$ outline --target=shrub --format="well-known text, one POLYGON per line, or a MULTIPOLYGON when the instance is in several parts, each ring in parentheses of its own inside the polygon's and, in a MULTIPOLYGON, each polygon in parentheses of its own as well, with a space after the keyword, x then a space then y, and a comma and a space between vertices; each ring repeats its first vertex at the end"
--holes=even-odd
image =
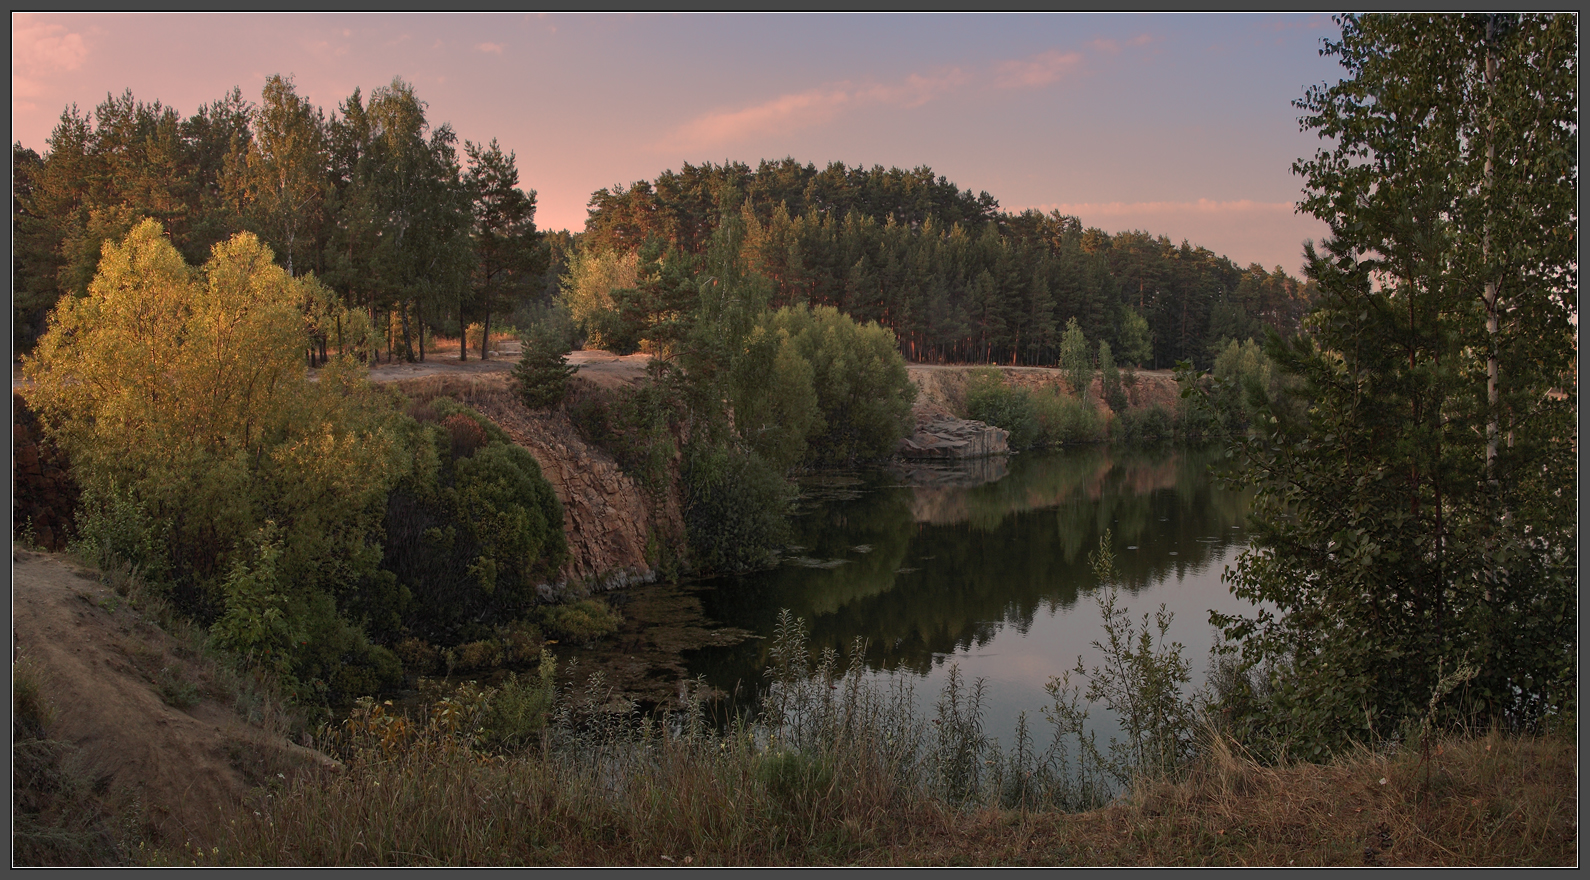
POLYGON ((893 332, 873 322, 861 324, 830 306, 809 308, 803 305, 786 307, 764 316, 757 324, 769 333, 782 334, 791 341, 797 354, 811 366, 811 380, 821 418, 808 435, 812 460, 835 463, 886 457, 911 428, 911 408, 917 390, 909 378, 893 332))
POLYGON ((1025 390, 1010 387, 1005 384, 1002 372, 994 367, 981 367, 971 370, 965 393, 965 412, 967 418, 996 426, 1009 432, 1008 444, 1013 449, 1029 449, 1042 442, 1042 429, 1030 395, 1025 390))
POLYGON ((967 416, 1010 431, 1009 445, 1015 450, 1069 444, 1096 442, 1102 438, 1103 422, 1096 408, 1084 400, 1063 394, 1057 388, 1046 387, 1035 392, 1006 385, 999 370, 989 367, 974 369, 967 385, 965 411, 967 416))
POLYGON ((593 598, 586 598, 573 603, 544 606, 539 610, 538 616, 547 631, 559 640, 575 644, 584 644, 616 632, 622 622, 622 616, 603 601, 593 598))
POLYGON ((1141 445, 1149 445, 1167 442, 1173 438, 1175 431, 1174 421, 1170 413, 1162 406, 1156 404, 1149 407, 1126 410, 1117 414, 1112 426, 1113 438, 1119 442, 1141 445))
POLYGON ((1029 403, 1038 427, 1040 445, 1050 446, 1098 442, 1103 439, 1103 420, 1097 408, 1088 400, 1061 394, 1057 388, 1047 387, 1029 394, 1029 403))
POLYGON ((696 446, 686 455, 684 513, 687 538, 698 568, 705 571, 732 572, 765 568, 775 561, 774 549, 787 541, 788 527, 785 514, 794 494, 791 486, 754 452, 696 446))
POLYGON ((412 635, 441 646, 491 638, 495 627, 523 618, 536 603, 536 586, 556 576, 567 555, 562 508, 531 453, 517 445, 492 440, 468 458, 452 459, 447 455, 446 438, 433 427, 437 458, 388 497, 383 567, 392 574, 403 624, 412 635))
POLYGON ((521 399, 530 409, 545 409, 558 406, 567 394, 569 377, 578 369, 567 365, 566 348, 551 329, 544 330, 538 329, 522 338, 523 353, 512 372, 512 380, 521 399))

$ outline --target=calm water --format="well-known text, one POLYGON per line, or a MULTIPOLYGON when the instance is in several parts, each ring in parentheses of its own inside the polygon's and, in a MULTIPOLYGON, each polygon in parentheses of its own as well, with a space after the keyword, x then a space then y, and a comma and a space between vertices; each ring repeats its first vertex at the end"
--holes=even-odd
POLYGON ((1090 643, 1103 637, 1095 596, 1098 586, 1087 559, 1109 529, 1126 605, 1137 619, 1164 603, 1175 615, 1168 637, 1183 644, 1200 683, 1214 635, 1208 612, 1244 610, 1220 581, 1223 568, 1243 543, 1248 495, 1221 490, 1207 474, 1211 455, 1167 449, 1147 452, 1092 448, 1015 456, 959 471, 875 472, 809 480, 794 524, 795 543, 777 570, 695 584, 686 589, 699 604, 700 625, 717 633, 748 632, 751 636, 683 650, 684 671, 744 700, 760 686, 777 613, 784 607, 807 621, 814 651, 830 646, 844 654, 856 638, 865 638, 870 669, 913 676, 919 708, 928 713, 953 663, 967 680, 986 679, 985 730, 1007 744, 1022 709, 1037 726, 1048 679, 1074 667, 1080 654, 1089 668, 1100 659, 1090 643))

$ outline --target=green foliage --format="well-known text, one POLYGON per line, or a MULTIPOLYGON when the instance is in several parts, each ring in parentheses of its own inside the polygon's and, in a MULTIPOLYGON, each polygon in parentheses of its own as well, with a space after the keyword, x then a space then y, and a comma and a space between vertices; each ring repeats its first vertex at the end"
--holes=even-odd
POLYGON ((1318 758, 1355 740, 1391 735, 1437 710, 1436 724, 1497 722, 1519 727, 1556 725, 1576 712, 1577 527, 1570 504, 1576 477, 1573 387, 1577 257, 1569 235, 1576 204, 1576 35, 1573 17, 1346 16, 1340 41, 1325 44, 1348 72, 1340 84, 1312 88, 1298 103, 1305 129, 1316 129, 1332 146, 1295 166, 1310 188, 1304 207, 1332 226, 1322 254, 1309 246, 1309 272, 1323 295, 1302 339, 1267 348, 1277 370, 1295 379, 1303 406, 1260 408, 1256 434, 1245 442, 1243 479, 1259 486, 1250 527, 1254 538, 1229 575, 1235 593, 1260 605, 1252 616, 1220 619, 1228 639, 1240 644, 1241 671, 1270 673, 1232 707, 1257 740, 1298 757, 1318 758), (1442 673, 1473 665, 1474 678, 1453 691, 1442 673))
POLYGON ((1170 442, 1176 435, 1175 420, 1171 412, 1162 406, 1155 404, 1147 407, 1134 408, 1118 413, 1111 425, 1111 439, 1130 445, 1154 445, 1170 442))
POLYGON ((710 572, 737 572, 767 567, 777 559, 773 551, 787 540, 788 528, 785 515, 795 493, 782 476, 755 453, 700 446, 687 448, 684 471, 684 516, 687 538, 699 570, 710 572))
POLYGON ((1056 446, 1099 442, 1104 439, 1105 431, 1104 419, 1092 401, 1062 394, 1057 387, 1047 386, 1028 393, 1037 422, 1041 445, 1056 446))
POLYGON ((874 322, 860 323, 830 307, 799 307, 785 307, 763 318, 765 332, 787 338, 800 358, 811 367, 811 380, 821 418, 807 436, 812 460, 833 463, 881 458, 888 455, 911 428, 911 407, 917 391, 908 376, 893 333, 874 322))
POLYGON ((1107 340, 1100 340, 1098 351, 1099 366, 1102 390, 1105 401, 1113 413, 1119 415, 1128 409, 1128 398, 1122 383, 1120 372, 1116 366, 1111 348, 1107 340))
POLYGON ((219 647, 261 664, 279 676, 289 676, 296 648, 303 643, 302 622, 289 619, 288 603, 279 583, 278 564, 283 552, 278 530, 274 522, 267 521, 266 525, 253 539, 255 560, 237 559, 222 585, 225 610, 211 628, 212 637, 219 647))
POLYGON ((670 464, 677 457, 678 448, 674 438, 675 427, 685 419, 685 408, 664 362, 655 360, 648 365, 650 381, 637 386, 608 391, 586 388, 569 400, 566 408, 571 421, 584 439, 608 452, 622 469, 656 497, 670 485, 670 464))
POLYGON ((559 641, 575 644, 585 644, 616 632, 622 623, 622 616, 603 601, 593 598, 587 598, 571 603, 563 603, 544 606, 538 610, 538 618, 547 631, 559 641))
POLYGON ((1079 770, 1084 779, 1106 772, 1118 785, 1129 786, 1139 779, 1162 778, 1176 773, 1193 759, 1197 712, 1185 689, 1192 679, 1182 644, 1165 642, 1171 618, 1163 603, 1153 618, 1153 633, 1147 613, 1135 629, 1128 609, 1120 607, 1110 532, 1106 531, 1089 559, 1100 585, 1095 597, 1103 618, 1104 640, 1091 643, 1104 655, 1104 664, 1087 671, 1080 656, 1074 670, 1050 681, 1048 689, 1054 702, 1047 712, 1061 728, 1079 739, 1079 770), (1111 739, 1107 757, 1099 751, 1092 736, 1082 736, 1088 712, 1079 705, 1079 686, 1071 683, 1072 674, 1087 680, 1085 699, 1091 704, 1101 703, 1117 715, 1124 740, 1111 739))
POLYGON ((1103 422, 1097 410, 1091 403, 1061 393, 1057 388, 1047 387, 1032 391, 1005 385, 1002 372, 995 368, 978 368, 971 371, 965 394, 964 410, 967 418, 997 426, 1011 432, 1007 442, 1011 448, 1019 450, 1070 444, 1097 442, 1103 436, 1103 422))
POLYGON ((1088 340, 1074 317, 1068 321, 1062 337, 1060 355, 1060 368, 1064 371, 1073 395, 1085 400, 1090 396, 1093 374, 1088 349, 1088 340))
POLYGON ((579 250, 571 256, 561 287, 562 299, 574 323, 584 335, 586 348, 609 350, 620 355, 633 353, 639 345, 639 333, 621 328, 613 291, 634 288, 636 284, 638 259, 635 253, 579 250))
POLYGON ((361 368, 340 360, 322 370, 317 383, 305 381, 305 320, 301 307, 324 293, 312 279, 291 279, 251 234, 218 244, 201 272, 190 270, 154 221, 145 221, 118 244, 109 244, 87 297, 63 302, 24 370, 34 379, 31 393, 54 439, 72 452, 75 475, 85 490, 79 550, 94 561, 130 564, 144 579, 155 579, 183 611, 215 626, 219 642, 288 675, 302 672, 307 608, 336 616, 334 598, 376 573, 378 507, 400 464, 390 404, 366 385, 361 368))
POLYGON ((144 578, 160 581, 168 570, 161 528, 132 496, 131 492, 112 480, 107 485, 86 487, 80 498, 76 516, 76 538, 69 546, 69 551, 91 565, 105 569, 117 563, 132 565, 144 578))
POLYGON ((531 453, 508 440, 499 428, 455 400, 432 400, 425 415, 440 422, 423 428, 431 454, 415 458, 415 471, 388 497, 383 568, 394 576, 403 627, 412 634, 438 645, 454 645, 490 637, 494 627, 525 617, 535 605, 537 585, 553 579, 567 556, 561 506, 531 453), (488 438, 484 445, 460 444, 442 427, 457 417, 470 420, 488 438))
POLYGON ((1002 428, 1009 432, 1008 443, 1012 449, 1022 450, 1036 447, 1042 439, 1042 433, 1031 397, 1027 391, 1006 385, 1001 371, 991 366, 970 371, 965 393, 964 406, 966 418, 1002 428))
POLYGON ((1153 344, 1152 333, 1146 319, 1136 311, 1128 308, 1123 310, 1119 339, 1122 362, 1136 366, 1153 363, 1153 344))
POLYGON ((778 471, 785 472, 808 457, 807 438, 824 423, 813 378, 813 365, 802 356, 786 330, 772 328, 770 320, 764 319, 749 334, 731 373, 731 403, 736 430, 741 441, 778 471))
POLYGON ((513 369, 512 376, 517 392, 528 408, 535 409, 552 408, 558 406, 567 394, 568 380, 578 369, 567 365, 567 350, 550 330, 533 332, 522 338, 523 351, 521 359, 513 369))
POLYGON ((545 727, 556 697, 556 661, 550 652, 543 649, 535 678, 522 678, 516 673, 512 673, 494 689, 482 719, 480 742, 482 747, 491 751, 508 752, 524 749, 536 743, 545 727))

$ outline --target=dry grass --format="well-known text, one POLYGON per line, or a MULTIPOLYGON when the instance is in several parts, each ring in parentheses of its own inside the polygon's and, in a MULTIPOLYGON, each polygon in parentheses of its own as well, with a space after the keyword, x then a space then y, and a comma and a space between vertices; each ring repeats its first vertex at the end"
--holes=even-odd
POLYGON ((1566 738, 1509 737, 1494 733, 1442 739, 1427 757, 1411 751, 1387 757, 1364 748, 1328 765, 1260 766, 1242 756, 1238 747, 1218 738, 1184 780, 1143 785, 1125 803, 1064 819, 1056 830, 1073 862, 1121 865, 1327 865, 1560 866, 1577 864, 1577 745, 1566 738))
MULTIPOLYGON (((459 338, 437 333, 426 336, 426 352, 444 355, 451 352, 455 357, 459 349, 459 338)), ((499 351, 505 343, 518 343, 519 337, 516 333, 503 331, 494 331, 489 335, 490 350, 499 351)), ((472 359, 478 357, 480 346, 479 325, 471 325, 469 329, 469 354, 472 359)))
MULTIPOLYGON (((1569 737, 1455 736, 1439 740, 1428 755, 1360 750, 1327 765, 1260 766, 1228 740, 1206 733, 1200 756, 1176 778, 1145 782, 1103 809, 1072 813, 1054 808, 1003 809, 1011 780, 986 776, 961 795, 936 732, 964 726, 973 716, 941 710, 933 725, 897 711, 907 704, 857 689, 830 664, 793 671, 795 712, 722 733, 707 728, 698 712, 640 721, 594 679, 583 693, 564 693, 547 734, 526 751, 499 755, 477 748, 479 692, 439 701, 428 720, 410 721, 370 704, 324 743, 346 761, 344 770, 307 776, 267 793, 225 825, 227 834, 192 851, 151 853, 153 862, 256 865, 1314 865, 1562 866, 1577 863, 1577 751, 1569 737), (917 737, 926 750, 899 743, 917 737)), ((1000 754, 976 751, 971 766, 1000 766, 1000 754)))
POLYGON ((991 809, 958 812, 922 792, 888 784, 883 776, 843 777, 780 766, 770 757, 721 743, 716 754, 661 736, 628 757, 598 749, 581 761, 542 752, 497 759, 436 747, 300 784, 263 802, 269 808, 238 818, 231 833, 198 863, 298 865, 1242 865, 1527 866, 1576 864, 1576 758, 1572 742, 1491 735, 1445 741, 1427 764, 1414 755, 1391 758, 1365 752, 1327 766, 1258 767, 1226 749, 1204 761, 1186 780, 1147 785, 1120 803, 1087 814, 991 809))

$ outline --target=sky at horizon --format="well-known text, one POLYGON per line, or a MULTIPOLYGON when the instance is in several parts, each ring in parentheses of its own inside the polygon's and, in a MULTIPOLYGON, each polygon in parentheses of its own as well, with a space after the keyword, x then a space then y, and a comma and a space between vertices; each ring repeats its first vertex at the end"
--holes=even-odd
POLYGON ((174 107, 184 118, 237 87, 255 102, 269 74, 292 75, 298 93, 330 114, 358 87, 365 96, 401 76, 427 104, 430 124, 450 123, 462 141, 497 141, 516 155, 522 187, 537 192, 539 228, 581 230, 591 193, 693 164, 793 159, 816 165, 927 167, 965 189, 992 194, 1005 211, 1057 210, 1112 233, 1134 228, 1209 248, 1243 266, 1255 263, 1301 275, 1302 241, 1324 237, 1326 225, 1294 210, 1303 185, 1290 166, 1321 146, 1314 132, 1300 132, 1293 101, 1311 85, 1338 81, 1341 68, 1317 50, 1340 31, 1328 16, 1295 14, 605 14, 13 13, 13 140, 44 155, 51 131, 69 104, 89 113, 111 93, 174 107))

